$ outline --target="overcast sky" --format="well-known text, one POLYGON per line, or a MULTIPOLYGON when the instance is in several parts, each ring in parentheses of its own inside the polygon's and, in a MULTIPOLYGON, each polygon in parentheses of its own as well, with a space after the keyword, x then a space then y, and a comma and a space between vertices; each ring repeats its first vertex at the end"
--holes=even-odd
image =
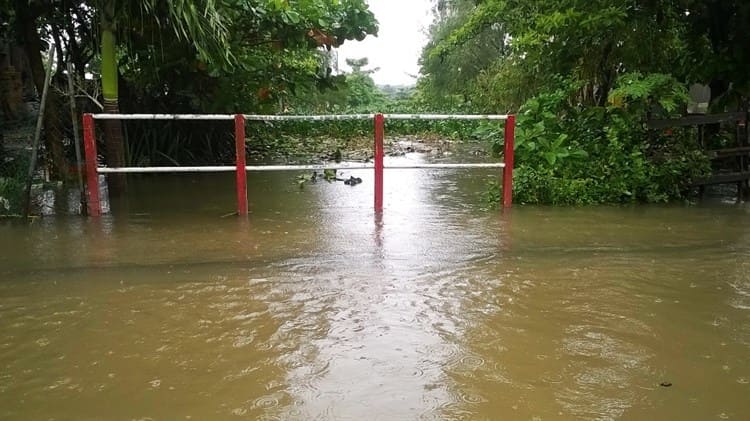
POLYGON ((415 83, 415 79, 408 75, 416 75, 419 69, 417 63, 423 47, 427 40, 426 31, 432 21, 431 0, 368 0, 369 7, 379 22, 379 33, 378 37, 368 36, 363 42, 348 41, 338 49, 340 71, 350 71, 345 62, 346 58, 355 58, 367 57, 370 63, 369 68, 379 67, 381 69, 372 75, 376 84, 410 85, 415 83))

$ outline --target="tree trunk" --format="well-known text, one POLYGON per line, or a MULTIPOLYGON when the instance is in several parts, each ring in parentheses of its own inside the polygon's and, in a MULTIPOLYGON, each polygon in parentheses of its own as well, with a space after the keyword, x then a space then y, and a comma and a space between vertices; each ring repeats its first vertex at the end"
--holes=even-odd
POLYGON ((62 119, 63 108, 63 99, 56 91, 51 89, 48 95, 44 120, 45 147, 49 151, 48 160, 48 166, 52 178, 57 180, 66 179, 69 174, 69 164, 66 158, 65 152, 63 144, 64 130, 62 119))
MULTIPOLYGON (((116 39, 112 29, 103 17, 101 32, 101 73, 104 113, 119 113, 118 78, 116 51, 116 39)), ((105 139, 105 156, 107 165, 111 167, 121 167, 125 165, 125 152, 121 120, 108 120, 102 121, 105 139)), ((109 193, 116 196, 124 193, 126 186, 126 178, 124 174, 109 174, 109 193)))
MULTIPOLYGON (((68 172, 68 164, 65 158, 64 149, 62 140, 64 131, 59 113, 60 109, 61 99, 55 90, 49 90, 47 101, 47 109, 43 120, 45 146, 50 155, 50 161, 49 166, 52 177, 56 179, 62 179, 68 172)), ((45 71, 41 55, 42 48, 40 38, 36 28, 36 16, 32 15, 28 5, 28 1, 22 0, 15 1, 17 21, 22 38, 24 50, 28 59, 35 87, 40 97, 44 85, 45 71)))

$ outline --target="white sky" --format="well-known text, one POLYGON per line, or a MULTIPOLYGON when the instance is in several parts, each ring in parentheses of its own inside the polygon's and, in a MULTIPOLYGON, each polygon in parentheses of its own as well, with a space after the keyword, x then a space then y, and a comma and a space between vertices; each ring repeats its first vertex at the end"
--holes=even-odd
POLYGON ((377 85, 413 85, 417 80, 408 75, 416 75, 419 70, 418 61, 422 48, 427 41, 426 32, 432 20, 431 5, 431 0, 368 0, 369 7, 379 22, 379 31, 377 37, 369 36, 363 41, 347 41, 338 49, 339 61, 339 67, 342 72, 351 70, 346 64, 346 58, 356 58, 366 57, 370 60, 368 68, 381 68, 371 76, 377 85))

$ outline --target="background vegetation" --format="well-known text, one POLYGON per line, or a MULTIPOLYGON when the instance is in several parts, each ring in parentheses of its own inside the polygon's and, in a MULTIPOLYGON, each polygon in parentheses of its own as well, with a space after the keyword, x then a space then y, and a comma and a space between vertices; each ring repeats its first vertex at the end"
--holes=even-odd
POLYGON ((749 91, 750 56, 745 46, 750 44, 750 36, 740 28, 750 23, 750 4, 740 1, 708 0, 483 0, 440 0, 436 6, 436 21, 431 30, 431 39, 422 56, 423 75, 418 84, 418 92, 427 104, 437 104, 449 97, 450 108, 481 112, 518 112, 516 200, 526 203, 566 204, 639 201, 660 202, 684 197, 691 181, 709 171, 709 162, 690 130, 649 133, 643 127, 648 118, 678 117, 686 112, 688 84, 699 82, 711 86, 711 112, 745 109, 749 91))
MULTIPOLYGON (((350 61, 351 73, 337 72, 335 47, 378 33, 377 21, 363 0, 0 0, 0 52, 21 48, 24 60, 9 60, 21 71, 26 97, 41 91, 45 72, 42 56, 50 41, 57 51, 52 90, 44 120, 44 161, 53 179, 68 179, 75 173, 71 122, 64 70, 70 63, 76 82, 77 111, 197 113, 294 113, 298 114, 404 112, 516 113, 518 117, 517 143, 516 200, 525 203, 573 204, 669 201, 685 197, 690 181, 707 173, 710 163, 688 129, 651 134, 643 127, 646 119, 676 117, 686 113, 688 85, 699 82, 711 87, 710 111, 739 110, 747 107, 750 67, 750 3, 733 0, 435 0, 435 19, 421 58, 422 71, 415 88, 375 87, 367 58, 350 61)), ((232 130, 217 123, 160 124, 103 122, 99 130, 102 154, 109 165, 139 165, 232 163, 232 130)), ((294 123, 252 125, 253 141, 248 145, 251 158, 266 159, 293 153, 301 142, 330 142, 330 138, 370 136, 370 122, 333 122, 328 124, 294 123)), ((484 140, 501 152, 500 127, 451 121, 432 124, 406 121, 389 124, 390 133, 435 132, 451 138, 484 140)), ((13 141, 0 139, 0 212, 13 206, 20 164, 13 141)), ((26 117, 4 112, 0 124, 7 130, 26 117)), ((0 69, 8 68, 8 57, 0 57, 0 69)), ((498 185, 487 196, 498 197, 498 185)))

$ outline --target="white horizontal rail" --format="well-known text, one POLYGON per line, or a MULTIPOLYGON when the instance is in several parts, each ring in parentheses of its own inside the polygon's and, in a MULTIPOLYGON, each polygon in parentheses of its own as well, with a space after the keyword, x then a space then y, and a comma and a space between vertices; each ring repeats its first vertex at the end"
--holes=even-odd
POLYGON ((374 168, 374 164, 369 164, 365 163, 359 164, 337 164, 320 164, 298 165, 280 165, 258 166, 246 166, 246 171, 280 171, 303 170, 327 170, 342 169, 349 170, 370 169, 374 168))
POLYGON ((236 166, 180 166, 178 167, 101 167, 97 169, 97 172, 102 174, 115 173, 177 173, 200 172, 232 172, 236 171, 236 166))
POLYGON ((333 115, 265 115, 245 114, 244 118, 249 121, 303 121, 307 120, 312 121, 341 120, 369 120, 374 118, 375 114, 355 114, 333 115))
MULTIPOLYGON (((114 173, 180 173, 203 172, 232 172, 236 170, 236 166, 174 166, 166 167, 102 167, 98 168, 98 172, 103 174, 114 173)), ((374 168, 374 164, 342 164, 286 165, 246 166, 246 171, 286 171, 309 170, 324 170, 328 169, 337 170, 353 170, 370 169, 374 168)), ((444 169, 477 168, 505 168, 505 163, 475 163, 457 164, 438 163, 434 164, 418 164, 385 166, 384 169, 444 169)))
POLYGON ((106 120, 234 120, 235 116, 231 114, 114 114, 101 113, 97 114, 92 114, 93 119, 106 120))
POLYGON ((385 165, 384 169, 450 169, 473 168, 505 168, 505 163, 468 163, 460 164, 438 163, 434 164, 420 164, 398 165, 385 165))
POLYGON ((464 115, 442 114, 384 114, 384 119, 399 120, 507 120, 509 115, 464 115))
MULTIPOLYGON (((171 167, 165 166, 163 167, 102 167, 98 169, 99 173, 175 173, 200 172, 232 172, 236 171, 236 166, 173 166, 171 167)), ((352 169, 371 169, 375 166, 372 164, 339 164, 321 164, 299 165, 270 165, 246 166, 246 171, 277 171, 300 170, 352 169)))
MULTIPOLYGON (((235 118, 235 114, 123 114, 100 113, 91 115, 94 119, 103 120, 220 120, 229 121, 235 118)), ((251 121, 298 121, 353 120, 364 120, 373 119, 376 114, 353 114, 331 115, 266 115, 244 114, 245 119, 251 121)), ((384 114, 384 119, 401 120, 507 120, 508 115, 463 115, 441 114, 384 114)))

